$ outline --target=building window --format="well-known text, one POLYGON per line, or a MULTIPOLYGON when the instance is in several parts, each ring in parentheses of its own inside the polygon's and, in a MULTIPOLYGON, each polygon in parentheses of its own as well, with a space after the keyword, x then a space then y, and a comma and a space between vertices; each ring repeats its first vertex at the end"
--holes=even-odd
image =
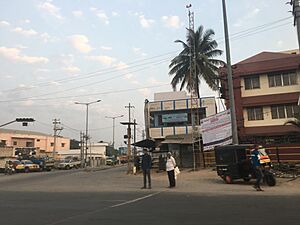
POLYGON ((1 140, 0 145, 0 147, 2 147, 6 146, 6 140, 1 140))
POLYGON ((65 147, 65 143, 61 143, 61 147, 65 147))
POLYGON ((288 72, 284 73, 274 74, 268 75, 269 87, 285 86, 296 85, 297 83, 297 76, 296 72, 288 72))
POLYGON ((51 141, 51 147, 55 146, 54 145, 53 141, 52 143, 51 141))
POLYGON ((256 89, 260 88, 260 83, 259 76, 250 76, 252 77, 248 77, 244 78, 245 85, 245 89, 248 90, 252 89, 256 89))
POLYGON ((261 107, 255 107, 251 108, 247 108, 248 121, 260 120, 264 120, 263 112, 263 108, 261 107))
POLYGON ((26 147, 33 147, 33 142, 26 142, 26 147))
POLYGON ((279 119, 288 118, 292 118, 296 115, 295 114, 299 113, 299 106, 295 105, 278 105, 274 106, 271 106, 271 109, 272 119, 279 119))
POLYGON ((13 141, 13 145, 17 145, 17 141, 13 141))
POLYGON ((40 142, 40 139, 37 139, 37 142, 40 142))

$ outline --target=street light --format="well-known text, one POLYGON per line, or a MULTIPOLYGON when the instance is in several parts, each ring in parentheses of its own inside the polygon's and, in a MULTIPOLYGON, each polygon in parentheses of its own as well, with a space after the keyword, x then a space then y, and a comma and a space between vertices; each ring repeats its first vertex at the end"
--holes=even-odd
POLYGON ((117 116, 111 117, 105 116, 105 118, 113 119, 113 139, 112 146, 114 150, 114 146, 115 140, 114 142, 115 138, 115 120, 116 118, 120 118, 124 116, 125 115, 119 115, 121 116, 117 116))
POLYGON ((87 162, 87 158, 88 144, 88 111, 89 105, 100 102, 102 100, 97 100, 95 101, 94 101, 86 103, 79 102, 75 102, 75 104, 84 105, 86 105, 86 128, 85 143, 86 141, 85 146, 85 166, 87 162))

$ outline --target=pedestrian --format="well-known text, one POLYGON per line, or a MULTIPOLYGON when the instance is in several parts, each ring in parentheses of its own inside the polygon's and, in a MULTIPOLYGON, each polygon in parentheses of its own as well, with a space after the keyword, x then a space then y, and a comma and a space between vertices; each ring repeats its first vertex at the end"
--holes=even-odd
POLYGON ((251 151, 251 160, 254 171, 255 171, 256 181, 255 185, 253 187, 258 191, 263 191, 260 186, 260 183, 263 176, 262 169, 260 162, 260 155, 258 150, 258 146, 256 144, 253 149, 251 151))
POLYGON ((142 157, 141 168, 142 168, 143 176, 143 180, 144 184, 142 188, 142 189, 146 189, 147 177, 148 179, 148 188, 151 189, 151 175, 150 173, 152 164, 152 160, 150 155, 149 154, 147 149, 144 149, 144 153, 142 157))
POLYGON ((167 155, 166 166, 166 170, 168 175, 169 183, 169 188, 174 188, 176 185, 175 178, 175 174, 174 170, 176 166, 176 162, 174 158, 171 153, 172 152, 168 152, 167 155))

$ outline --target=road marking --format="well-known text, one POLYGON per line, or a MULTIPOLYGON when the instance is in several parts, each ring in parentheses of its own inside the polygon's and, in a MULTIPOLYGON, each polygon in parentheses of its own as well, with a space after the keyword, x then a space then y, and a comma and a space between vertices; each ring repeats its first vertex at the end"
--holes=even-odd
POLYGON ((122 203, 117 204, 110 206, 105 207, 101 209, 98 209, 91 211, 80 214, 75 215, 67 217, 63 219, 50 223, 44 224, 47 225, 55 225, 60 224, 66 221, 83 216, 94 214, 108 209, 115 208, 130 204, 140 201, 141 201, 148 198, 153 197, 161 193, 166 192, 164 191, 160 191, 142 197, 126 201, 122 203))
POLYGON ((159 194, 165 191, 161 191, 159 192, 154 193, 152 194, 146 195, 146 196, 131 200, 121 203, 111 206, 110 207, 110 208, 114 208, 129 204, 133 203, 149 198, 159 194))

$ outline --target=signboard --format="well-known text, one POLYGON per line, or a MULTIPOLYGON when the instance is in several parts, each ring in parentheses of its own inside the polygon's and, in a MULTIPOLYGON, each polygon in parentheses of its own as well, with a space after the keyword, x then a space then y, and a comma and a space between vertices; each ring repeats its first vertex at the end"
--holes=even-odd
POLYGON ((181 122, 185 122, 188 121, 188 114, 186 113, 180 113, 176 114, 168 114, 162 115, 162 122, 165 123, 181 122))
POLYGON ((203 143, 203 150, 205 151, 213 149, 216 146, 230 144, 232 143, 232 134, 231 119, 230 110, 227 110, 212 116, 205 118, 201 120, 201 127, 203 143))

